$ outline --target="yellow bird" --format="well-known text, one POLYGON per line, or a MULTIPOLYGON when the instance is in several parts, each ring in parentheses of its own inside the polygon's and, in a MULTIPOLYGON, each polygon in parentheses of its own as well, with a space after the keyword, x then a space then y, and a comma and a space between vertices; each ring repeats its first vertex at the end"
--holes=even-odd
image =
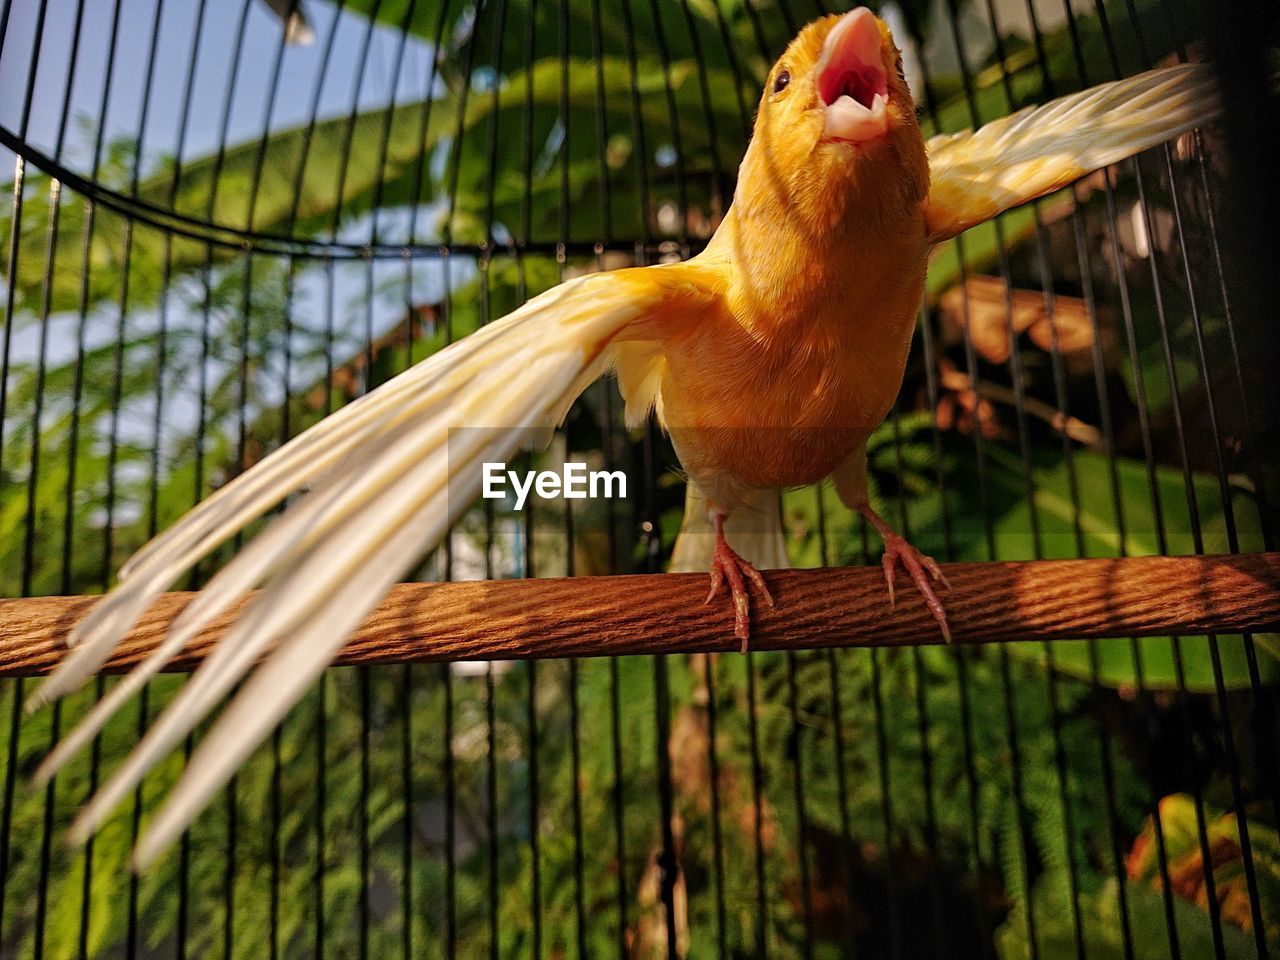
POLYGON ((1184 64, 1093 88, 964 133, 924 141, 891 33, 868 9, 810 23, 793 41, 768 75, 732 206, 705 251, 690 261, 590 275, 564 283, 426 360, 312 427, 214 494, 138 552, 120 571, 120 583, 76 626, 65 662, 34 694, 32 707, 66 694, 98 669, 148 606, 194 564, 293 493, 307 493, 242 550, 188 605, 153 654, 111 690, 49 755, 35 777, 43 783, 94 736, 113 712, 209 623, 252 588, 263 589, 75 821, 70 839, 84 841, 159 759, 173 748, 262 660, 206 736, 134 851, 135 869, 146 865, 183 830, 330 663, 349 634, 446 531, 481 490, 481 467, 545 440, 586 385, 613 369, 633 425, 653 411, 670 436, 690 483, 686 518, 673 560, 677 569, 712 568, 712 596, 728 580, 736 634, 745 648, 749 633, 749 583, 765 603, 773 603, 757 567, 785 566, 776 490, 833 478, 841 501, 864 515, 885 540, 884 568, 892 599, 894 569, 905 565, 946 636, 946 614, 930 583, 941 571, 891 529, 868 504, 864 442, 888 412, 900 386, 931 247, 1005 210, 1212 120, 1218 109, 1211 79, 1204 67, 1184 64))

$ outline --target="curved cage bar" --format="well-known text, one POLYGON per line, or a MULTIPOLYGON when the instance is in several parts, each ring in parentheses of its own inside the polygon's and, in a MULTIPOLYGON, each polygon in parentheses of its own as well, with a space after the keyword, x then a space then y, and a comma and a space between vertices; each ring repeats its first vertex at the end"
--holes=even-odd
MULTIPOLYGON (((894 647, 362 665, 331 670, 174 850, 141 878, 127 872, 129 845, 183 765, 182 753, 161 765, 84 850, 59 843, 74 813, 181 682, 163 675, 44 791, 24 782, 47 749, 117 680, 104 676, 53 709, 23 715, 24 677, 0 680, 0 957, 1035 957, 1268 957, 1280 952, 1280 859, 1276 692, 1280 637, 1195 631, 1162 636, 894 647)), ((563 279, 594 270, 686 258, 700 250, 729 205, 764 74, 788 40, 831 0, 0 0, 0 274, 4 298, 0 424, 0 596, 98 594, 134 549, 218 486, 327 413, 563 279)), ((1274 392, 1255 369, 1258 295, 1241 294, 1226 226, 1231 124, 1185 136, 964 234, 937 252, 898 404, 869 444, 872 487, 886 517, 939 560, 970 562, 1272 552, 1275 545, 1274 392)), ((879 11, 893 26, 927 132, 960 130, 1070 91, 1206 52, 1194 9, 1180 0, 896 0, 879 11)), ((627 432, 615 388, 608 380, 587 390, 539 463, 577 458, 631 477, 629 497, 512 513, 478 505, 418 571, 420 581, 655 573, 663 568, 684 506, 673 450, 655 426, 627 432)), ((826 488, 783 495, 792 562, 799 568, 879 564, 875 538, 826 488)), ((229 554, 225 550, 183 587, 197 588, 229 554)))

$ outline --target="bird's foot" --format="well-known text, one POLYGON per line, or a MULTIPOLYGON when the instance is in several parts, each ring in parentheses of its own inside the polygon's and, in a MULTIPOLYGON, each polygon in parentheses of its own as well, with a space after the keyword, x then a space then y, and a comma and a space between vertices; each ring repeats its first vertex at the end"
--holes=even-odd
POLYGON ((710 603, 719 593, 724 582, 728 582, 734 607, 735 623, 734 635, 740 642, 740 652, 746 653, 750 635, 750 605, 746 582, 750 581, 769 607, 774 607, 774 602, 762 575, 755 567, 740 556, 728 544, 722 531, 723 517, 717 516, 716 521, 717 540, 710 571, 712 580, 711 587, 705 602, 710 603))
POLYGON ((891 608, 895 605, 895 576, 899 563, 906 568, 941 630, 945 643, 952 640, 944 606, 938 597, 929 577, 950 590, 950 584, 934 559, 922 553, 904 538, 895 532, 869 506, 860 510, 883 537, 884 545, 882 562, 891 608))

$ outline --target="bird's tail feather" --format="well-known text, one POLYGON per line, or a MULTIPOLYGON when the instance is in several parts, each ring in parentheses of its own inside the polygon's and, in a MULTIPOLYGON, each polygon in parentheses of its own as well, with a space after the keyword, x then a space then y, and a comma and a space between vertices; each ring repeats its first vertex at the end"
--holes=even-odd
MULTIPOLYGON (((784 536, 779 491, 771 489, 755 489, 747 491, 725 520, 724 529, 736 552, 759 569, 784 569, 790 567, 784 536)), ((710 566, 715 547, 715 534, 710 517, 708 500, 696 484, 690 481, 687 487, 684 517, 673 551, 669 568, 671 572, 706 572, 710 566)))

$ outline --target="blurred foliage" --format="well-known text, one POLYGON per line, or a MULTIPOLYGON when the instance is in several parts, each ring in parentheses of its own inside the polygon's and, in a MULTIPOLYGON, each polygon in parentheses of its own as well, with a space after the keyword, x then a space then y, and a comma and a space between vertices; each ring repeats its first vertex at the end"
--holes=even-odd
MULTIPOLYGON (((668 241, 667 253, 698 247, 726 206, 762 75, 793 31, 789 9, 732 0, 616 5, 350 0, 343 9, 401 28, 435 48, 431 97, 272 133, 211 156, 144 164, 138 200, 202 223, 319 243, 416 243, 425 249, 402 262, 256 253, 167 232, 65 191, 28 166, 18 235, 0 510, 3 595, 96 592, 131 550, 214 488, 329 411, 570 274, 632 259, 512 252, 507 243, 668 241), (495 241, 491 259, 425 248, 495 241)), ((1158 802, 1171 866, 1196 877, 1198 794, 1212 841, 1237 848, 1212 871, 1227 896, 1219 934, 1229 957, 1253 956, 1229 769, 1233 749, 1246 798, 1274 795, 1275 637, 1181 639, 667 659, 678 939, 687 956, 759 956, 795 957, 902 956, 1026 956, 1031 918, 1040 957, 1076 956, 1073 889, 1088 957, 1125 957, 1124 915, 1137 958, 1164 956, 1170 908, 1184 956, 1207 956, 1214 933, 1206 903, 1194 895, 1165 898, 1148 854, 1158 802)), ((69 957, 144 954, 261 957, 271 936, 284 957, 359 953, 362 892, 368 891, 367 955, 440 957, 489 955, 532 956, 536 915, 545 956, 664 955, 655 662, 629 659, 492 666, 492 675, 421 667, 331 671, 174 853, 136 883, 126 871, 136 809, 120 810, 83 858, 56 841, 93 784, 135 739, 140 716, 124 714, 47 795, 22 785, 56 733, 88 709, 97 687, 25 719, 2 764, 13 785, 0 955, 69 957)), ((1129 227, 1140 205, 1132 165, 1079 189, 1078 207, 1054 198, 949 243, 931 263, 926 334, 914 344, 898 410, 868 445, 874 495, 886 517, 938 558, 970 560, 1261 549, 1268 541, 1226 323, 1202 229, 1176 234, 1169 213, 1175 198, 1188 225, 1207 214, 1193 160, 1143 164, 1152 231, 1146 255, 1129 227), (983 271, 1059 304, 985 353, 941 303, 960 280, 983 271), (1069 297, 1083 317, 1080 343, 1044 346, 1069 297)), ((951 131, 1082 85, 1159 60, 1184 40, 1163 2, 1134 0, 1045 32, 1038 48, 1009 36, 971 69, 972 104, 959 71, 930 76, 926 127, 951 131)), ((474 511, 451 538, 452 573, 466 577, 648 570, 641 523, 654 518, 660 547, 670 549, 684 500, 670 448, 655 435, 653 489, 625 504, 575 506, 571 537, 561 508, 541 508, 528 523, 474 511)), ((783 511, 796 565, 876 562, 880 545, 826 488, 786 492, 783 511)), ((607 462, 645 476, 646 438, 622 431, 612 384, 587 391, 547 456, 607 462)), ((1268 939, 1275 940, 1275 809, 1251 803, 1248 818, 1268 939)), ((129 193, 136 149, 122 140, 100 158, 98 184, 129 193)), ((910 2, 906 18, 932 46, 951 42, 942 6, 910 2)), ((145 820, 182 768, 177 755, 148 777, 136 810, 145 820)), ((143 701, 153 717, 179 682, 160 678, 143 701)), ((0 716, 16 711, 23 684, 5 685, 0 716)), ((440 554, 424 563, 423 577, 444 575, 440 554)), ((0 236, 11 236, 15 210, 3 207, 0 236)))
MULTIPOLYGON (((1088 957, 1126 957, 1126 939, 1136 958, 1222 955, 1233 959, 1259 956, 1253 931, 1252 900, 1243 860, 1241 835, 1235 814, 1223 814, 1203 805, 1198 815, 1196 800, 1184 793, 1163 797, 1158 806, 1161 830, 1155 828, 1155 816, 1148 816, 1127 857, 1125 879, 1109 878, 1098 891, 1086 894, 1080 903, 1081 933, 1088 957), (1205 848, 1209 851, 1215 903, 1210 911, 1208 878, 1203 868, 1205 848), (1202 833, 1197 816, 1207 820, 1202 833), (1222 952, 1218 953, 1214 940, 1221 940, 1222 952), (1121 918, 1130 917, 1127 931, 1121 918), (1166 917, 1173 915, 1172 930, 1166 917)), ((1247 830, 1268 949, 1280 939, 1280 848, 1275 829, 1250 820, 1247 830)), ((1037 922, 1034 929, 1039 955, 1052 960, 1078 956, 1077 937, 1067 897, 1053 891, 1047 877, 1034 894, 1037 922)), ((1027 955, 1029 933, 1025 916, 1016 916, 1001 930, 998 944, 1003 960, 1027 955)), ((1068 889, 1065 878, 1058 877, 1058 887, 1068 889)))
POLYGON ((1223 920, 1246 931, 1252 929, 1254 921, 1247 871, 1254 870, 1259 893, 1260 914, 1268 942, 1280 935, 1280 842, 1275 829, 1248 818, 1242 830, 1237 814, 1203 809, 1200 814, 1207 822, 1202 843, 1195 798, 1184 794, 1166 796, 1158 806, 1160 830, 1156 831, 1155 816, 1149 817, 1128 858, 1127 868, 1130 879, 1162 889, 1167 885, 1175 895, 1207 911, 1211 888, 1223 920), (1244 859, 1246 837, 1251 856, 1248 865, 1244 859), (1212 870, 1204 870, 1206 850, 1212 870))

